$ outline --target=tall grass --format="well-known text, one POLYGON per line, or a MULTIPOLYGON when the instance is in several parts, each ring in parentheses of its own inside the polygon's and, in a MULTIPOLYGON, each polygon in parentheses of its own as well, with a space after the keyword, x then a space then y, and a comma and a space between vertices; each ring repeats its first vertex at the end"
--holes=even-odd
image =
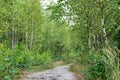
MULTIPOLYGON (((79 58, 76 57, 76 64, 75 64, 71 66, 71 70, 78 74, 82 74, 81 75, 83 74, 85 80, 120 80, 120 50, 116 48, 112 48, 109 46, 107 47, 106 47, 101 50, 92 50, 91 49, 90 54, 86 54, 85 56, 85 53, 79 56, 79 58)), ((81 78, 79 79, 81 80, 81 78)))
POLYGON ((105 65, 106 75, 105 75, 107 78, 107 80, 120 80, 120 50, 116 48, 106 47, 108 48, 103 49, 103 50, 105 54, 105 56, 103 56, 103 61, 104 59, 105 65))

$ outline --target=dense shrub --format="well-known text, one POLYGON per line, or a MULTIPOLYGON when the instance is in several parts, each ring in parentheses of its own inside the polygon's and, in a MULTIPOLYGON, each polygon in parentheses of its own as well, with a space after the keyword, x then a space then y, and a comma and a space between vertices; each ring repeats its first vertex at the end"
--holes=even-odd
POLYGON ((53 60, 52 61, 52 57, 51 52, 47 51, 41 54, 39 54, 39 53, 34 56, 36 58, 34 59, 35 63, 33 64, 38 65, 42 65, 46 67, 50 64, 51 64, 53 60))
MULTIPOLYGON (((120 52, 117 50, 113 49, 109 47, 107 48, 106 48, 100 51, 96 51, 92 50, 90 51, 90 55, 89 53, 86 57, 82 58, 84 59, 85 64, 84 62, 84 67, 85 65, 87 66, 85 70, 84 71, 84 75, 86 76, 87 80, 97 80, 95 79, 100 80, 118 80, 120 79, 119 75, 120 75, 119 63, 119 59, 118 55, 120 52)), ((84 61, 80 59, 79 59, 79 60, 84 61)))
POLYGON ((15 47, 15 48, 11 50, 12 49, 5 49, 0 51, 0 79, 3 80, 11 80, 15 79, 15 75, 19 74, 20 73, 19 68, 20 68, 24 69, 29 67, 30 66, 38 65, 42 66, 47 67, 51 64, 52 60, 52 55, 50 55, 50 52, 45 52, 41 54, 37 53, 33 53, 33 52, 26 51, 22 48, 18 47, 15 47))
POLYGON ((10 49, 6 50, 3 50, 5 51, 1 53, 0 58, 0 79, 5 80, 10 80, 14 78, 15 74, 17 74, 19 72, 15 64, 16 61, 14 60, 15 61, 14 63, 12 57, 13 59, 13 54, 15 54, 11 51, 13 50, 8 50, 10 49))
POLYGON ((92 80, 97 79, 102 80, 100 79, 105 80, 106 80, 106 77, 104 76, 105 74, 105 69, 104 62, 101 56, 101 53, 100 53, 96 51, 91 51, 89 55, 86 57, 87 67, 85 71, 84 70, 85 77, 86 75, 87 80, 92 80))
POLYGON ((61 55, 62 59, 63 60, 67 62, 71 61, 70 62, 73 60, 77 60, 76 59, 78 56, 80 58, 79 54, 80 56, 80 54, 76 52, 73 51, 69 53, 64 53, 61 55))

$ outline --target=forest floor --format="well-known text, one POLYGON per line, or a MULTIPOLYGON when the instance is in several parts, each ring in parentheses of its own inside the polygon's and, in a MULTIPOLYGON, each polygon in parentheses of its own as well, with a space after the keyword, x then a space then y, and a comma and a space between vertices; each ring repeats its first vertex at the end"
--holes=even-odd
POLYGON ((25 80, 77 80, 77 79, 74 74, 75 73, 73 73, 69 71, 70 65, 65 65, 61 66, 58 66, 52 69, 46 70, 42 72, 36 72, 26 75, 26 77, 22 79, 25 80))

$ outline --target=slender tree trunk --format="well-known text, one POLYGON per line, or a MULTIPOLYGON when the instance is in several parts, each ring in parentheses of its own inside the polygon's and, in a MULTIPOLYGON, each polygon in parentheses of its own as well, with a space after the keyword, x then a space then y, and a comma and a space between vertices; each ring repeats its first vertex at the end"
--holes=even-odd
MULTIPOLYGON (((87 37, 88 49, 89 50, 91 49, 91 45, 90 34, 90 25, 89 20, 89 16, 90 15, 86 14, 86 20, 87 24, 86 22, 87 26, 87 37)), ((88 51, 88 52, 89 52, 90 51, 88 51)))
MULTIPOLYGON (((12 17, 12 34, 11 32, 12 36, 11 44, 12 50, 14 47, 14 39, 15 37, 14 32, 15 30, 14 25, 15 27, 14 22, 14 11, 13 9, 12 15, 13 19, 12 17)), ((14 1, 11 2, 14 3, 14 1)), ((11 6, 14 7, 14 6, 15 5, 11 6)))
POLYGON ((92 49, 96 49, 97 48, 96 43, 96 35, 93 35, 93 38, 92 49))
POLYGON ((15 28, 14 35, 14 45, 17 45, 17 37, 18 39, 17 32, 17 28, 15 28))
POLYGON ((33 44, 34 32, 32 29, 31 36, 30 48, 32 51, 33 44))
POLYGON ((33 20, 35 19, 32 19, 31 24, 32 28, 33 27, 31 32, 31 36, 30 45, 30 49, 33 50, 33 44, 34 34, 35 30, 34 32, 34 27, 33 20))
POLYGON ((101 27, 102 31, 101 32, 102 36, 101 41, 102 41, 102 45, 103 47, 107 45, 108 42, 107 39, 106 31, 105 26, 105 21, 103 11, 104 13, 104 7, 101 7, 101 27))
POLYGON ((99 40, 99 35, 97 35, 97 40, 96 38, 97 44, 97 48, 101 47, 98 45, 100 45, 99 40))
POLYGON ((19 27, 17 27, 16 30, 16 45, 18 45, 19 33, 19 27))
POLYGON ((26 51, 28 51, 28 32, 26 32, 26 51))
POLYGON ((14 47, 14 28, 12 28, 12 37, 11 44, 13 50, 14 47))

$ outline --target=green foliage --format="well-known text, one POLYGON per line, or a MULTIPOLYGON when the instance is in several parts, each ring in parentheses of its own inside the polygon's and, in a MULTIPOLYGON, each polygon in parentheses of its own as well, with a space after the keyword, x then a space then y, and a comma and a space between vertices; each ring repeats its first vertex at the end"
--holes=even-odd
POLYGON ((67 50, 68 49, 71 51, 64 54, 62 54, 63 59, 65 60, 72 59, 76 59, 77 63, 80 63, 87 67, 84 73, 86 76, 88 80, 119 80, 118 76, 119 70, 118 66, 120 57, 118 55, 116 58, 116 55, 120 52, 116 52, 116 50, 112 49, 109 50, 106 46, 117 46, 119 49, 120 38, 119 40, 120 35, 119 32, 120 23, 120 19, 117 17, 120 17, 119 2, 118 0, 74 0, 58 0, 58 2, 57 4, 50 7, 49 9, 53 10, 52 11, 52 19, 58 21, 62 23, 66 23, 71 31, 72 34, 70 34, 71 39, 67 40, 69 41, 65 46, 66 52, 67 50), (73 54, 72 51, 76 51, 77 50, 79 54, 80 55, 73 54), (107 48, 107 52, 103 50, 107 48), (112 53, 112 57, 111 55, 112 53), (117 71, 118 69, 118 73, 117 71))
POLYGON ((80 59, 80 54, 76 52, 73 51, 69 53, 64 53, 61 55, 61 59, 65 61, 66 62, 73 62, 75 60, 77 60, 75 59, 79 57, 80 59))
POLYGON ((5 80, 11 80, 15 79, 15 75, 19 74, 20 73, 19 68, 26 69, 24 68, 28 68, 28 67, 37 65, 47 67, 45 68, 49 67, 52 61, 52 54, 51 56, 50 52, 45 52, 41 54, 36 54, 28 51, 27 53, 24 49, 24 45, 23 47, 18 47, 17 45, 14 49, 10 50, 11 49, 6 49, 5 51, 5 49, 1 51, 0 58, 0 79, 5 80))
MULTIPOLYGON (((18 69, 17 69, 15 64, 14 63, 12 57, 13 59, 13 55, 12 50, 8 50, 10 49, 6 50, 2 50, 5 51, 1 53, 0 58, 0 79, 7 80, 9 80, 15 78, 14 75, 18 73, 18 69)), ((15 60, 14 60, 15 62, 17 61, 15 60)))
POLYGON ((119 53, 120 53, 118 49, 117 48, 113 48, 113 49, 109 47, 107 47, 100 51, 91 50, 90 53, 91 54, 87 54, 85 57, 85 55, 81 56, 81 58, 76 59, 77 61, 77 63, 83 64, 81 65, 86 67, 82 70, 87 80, 97 80, 95 79, 100 80, 118 80, 120 79, 119 75, 120 75, 119 71, 120 73, 119 66, 119 53))
POLYGON ((87 68, 84 72, 85 76, 86 74, 87 80, 92 80, 96 79, 101 80, 106 80, 105 72, 105 68, 104 64, 105 64, 100 54, 102 54, 95 51, 91 51, 91 52, 87 57, 86 59, 88 63, 89 64, 87 68))
POLYGON ((38 65, 43 65, 44 67, 48 67, 49 65, 50 64, 51 64, 53 60, 52 61, 52 57, 51 52, 47 51, 45 52, 44 52, 41 54, 36 54, 34 60, 35 63, 33 64, 38 65))
POLYGON ((104 65, 105 65, 106 74, 105 74, 108 80, 119 80, 120 78, 119 74, 120 76, 120 65, 119 67, 120 59, 120 55, 119 57, 120 51, 116 48, 112 47, 108 47, 103 50, 103 51, 105 55, 104 57, 103 55, 103 59, 105 63, 104 65), (109 73, 109 74, 106 73, 110 72, 109 73))
POLYGON ((119 16, 120 18, 120 5, 118 0, 58 0, 58 3, 51 5, 47 12, 46 10, 43 11, 39 2, 39 0, 0 0, 0 56, 0 80, 13 80, 16 75, 20 73, 19 68, 23 68, 23 69, 27 68, 31 66, 38 66, 46 68, 50 66, 53 61, 57 60, 61 60, 68 61, 72 63, 76 60, 79 63, 83 64, 83 66, 87 67, 84 73, 88 80, 92 80, 96 79, 101 80, 119 80, 119 67, 118 67, 120 56, 118 56, 119 50, 115 50, 104 47, 109 45, 116 46, 120 49, 120 30, 119 32, 120 21, 119 16), (109 43, 105 44, 106 40, 109 43), (49 19, 50 15, 52 17, 49 19), (109 74, 106 72, 110 72, 109 74))
POLYGON ((114 35, 113 40, 116 41, 116 45, 120 50, 120 30, 117 30, 117 33, 114 35))

